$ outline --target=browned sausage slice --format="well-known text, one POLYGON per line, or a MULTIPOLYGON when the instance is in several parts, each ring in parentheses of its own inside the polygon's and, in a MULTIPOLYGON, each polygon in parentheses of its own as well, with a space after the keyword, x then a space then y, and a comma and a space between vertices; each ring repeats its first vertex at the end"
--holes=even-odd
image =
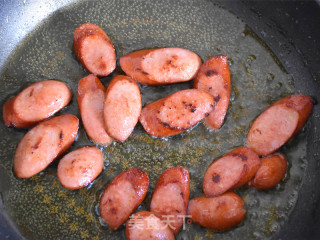
POLYGON ((115 230, 119 228, 129 217, 132 213, 141 203, 145 197, 147 192, 149 183, 149 179, 146 173, 140 169, 135 168, 124 171, 114 178, 105 190, 100 200, 100 214, 103 219, 108 223, 109 227, 115 230))
POLYGON ((240 147, 227 154, 230 155, 235 156, 239 156, 242 162, 242 163, 246 165, 246 170, 244 174, 241 178, 240 181, 232 188, 237 188, 249 182, 255 175, 261 164, 260 158, 259 157, 255 152, 250 149, 246 147, 240 147))
POLYGON ((290 95, 276 102, 275 104, 281 104, 285 105, 290 108, 292 108, 298 111, 299 115, 299 119, 297 129, 296 129, 294 134, 295 134, 301 130, 309 116, 310 115, 313 108, 313 99, 309 96, 300 94, 296 94, 294 95, 290 95))
POLYGON ((292 137, 302 128, 311 113, 313 106, 313 102, 312 98, 306 95, 298 94, 291 95, 277 101, 263 112, 253 123, 247 135, 247 146, 252 149, 260 155, 265 156, 275 151, 288 141, 292 137))
POLYGON ((175 238, 173 233, 168 226, 152 213, 147 211, 142 211, 132 215, 126 226, 126 238, 129 240, 142 240, 146 239, 151 240, 174 240, 175 238))
POLYGON ((192 199, 189 203, 188 211, 188 215, 191 215, 192 220, 202 226, 213 229, 218 230, 226 230, 235 226, 239 224, 245 217, 246 211, 243 207, 244 203, 242 199, 236 194, 232 192, 229 192, 217 197, 209 198, 203 196, 192 199))
POLYGON ((248 170, 247 166, 242 160, 241 156, 237 154, 230 154, 232 155, 227 154, 212 163, 208 168, 205 174, 203 182, 203 191, 206 196, 210 197, 217 196, 231 189, 237 185, 248 170))
POLYGON ((202 91, 194 89, 188 89, 179 91, 163 99, 162 104, 156 113, 156 116, 163 125, 172 129, 185 130, 193 126, 204 118, 208 114, 214 109, 214 102, 212 97, 208 94, 202 91))
POLYGON ((159 178, 154 191, 151 202, 150 207, 150 211, 154 213, 158 217, 164 221, 168 223, 168 225, 175 234, 179 232, 181 227, 183 223, 184 217, 186 215, 190 192, 190 179, 188 170, 179 166, 174 168, 170 168, 164 171, 159 178))
POLYGON ((91 74, 86 77, 82 78, 79 82, 77 92, 77 100, 81 116, 82 121, 87 134, 91 140, 98 144, 105 145, 111 143, 113 139, 109 136, 105 129, 104 122, 104 113, 103 115, 105 96, 105 87, 95 75, 91 74))
POLYGON ((206 92, 213 96, 216 104, 214 110, 203 120, 205 125, 212 129, 219 129, 222 125, 228 108, 231 90, 230 72, 226 55, 218 55, 209 59, 202 64, 196 78, 194 83, 194 87, 198 89, 206 92))
POLYGON ((119 75, 112 79, 107 89, 104 106, 104 116, 105 126, 107 131, 111 136, 120 141, 125 141, 129 137, 137 123, 140 115, 142 106, 141 103, 141 99, 140 90, 138 84, 134 80, 129 77, 121 75, 119 75))
POLYGON ((79 125, 79 119, 75 116, 71 114, 65 114, 52 118, 42 124, 46 125, 55 125, 60 127, 62 131, 60 133, 61 144, 61 152, 57 155, 59 156, 63 154, 66 150, 68 150, 75 140, 78 133, 79 125))
POLYGON ((87 185, 93 181, 102 171, 104 162, 102 154, 98 148, 94 147, 84 147, 73 151, 64 156, 60 161, 57 168, 57 175, 60 182, 62 186, 71 190, 78 189, 87 185))
POLYGON ((14 158, 14 162, 13 166, 15 174, 20 178, 29 178, 43 170, 54 160, 71 146, 76 137, 78 131, 79 121, 76 117, 70 114, 58 116, 39 124, 28 132, 21 140, 17 147, 14 158))
POLYGON ((275 153, 271 155, 261 159, 261 166, 258 170, 254 178, 251 182, 250 185, 256 188, 257 189, 269 189, 274 187, 284 178, 286 171, 287 167, 287 163, 286 159, 282 154, 278 153, 275 153))
POLYGON ((120 58, 120 65, 122 69, 126 74, 142 84, 153 85, 161 85, 182 82, 188 81, 194 78, 201 64, 201 60, 199 56, 190 50, 179 48, 161 48, 159 49, 152 49, 136 51, 128 54, 120 58))
POLYGON ((81 63, 89 72, 94 74, 98 76, 106 76, 110 74, 115 69, 116 65, 116 55, 115 50, 111 41, 104 31, 98 26, 94 24, 90 23, 85 23, 80 26, 75 30, 73 38, 74 49, 78 59, 81 63))
POLYGON ((295 132, 297 128, 299 120, 299 113, 294 109, 286 106, 282 104, 275 104, 266 109, 261 115, 259 115, 253 123, 248 133, 247 138, 247 146, 257 153, 258 155, 263 156, 270 154, 278 149, 290 139, 295 132))
POLYGON ((163 99, 161 99, 147 105, 142 109, 141 114, 139 118, 139 120, 146 132, 151 135, 157 137, 166 137, 179 134, 183 132, 185 130, 171 129, 165 126, 165 124, 161 123, 157 117, 156 118, 156 114, 159 110, 162 105, 163 99))
POLYGON ((46 119, 53 115, 57 112, 63 108, 70 102, 72 95, 71 91, 65 83, 59 81, 53 80, 47 80, 34 83, 22 91, 15 97, 6 102, 3 108, 3 118, 6 126, 11 126, 19 128, 25 128, 30 127, 41 121, 46 119))

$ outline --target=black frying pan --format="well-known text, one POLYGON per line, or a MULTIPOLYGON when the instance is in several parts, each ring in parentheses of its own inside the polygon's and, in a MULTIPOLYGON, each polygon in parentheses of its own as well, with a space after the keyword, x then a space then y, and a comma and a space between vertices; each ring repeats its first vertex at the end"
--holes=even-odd
MULTIPOLYGON (((87 74, 76 59, 72 47, 72 34, 76 26, 88 21, 101 25, 115 45, 118 57, 131 51, 143 48, 174 46, 187 48, 198 53, 203 60, 216 54, 228 54, 233 88, 231 103, 225 124, 220 131, 211 133, 201 124, 187 133, 167 139, 153 139, 144 132, 141 125, 137 126, 134 133, 126 143, 101 147, 106 159, 105 170, 91 186, 78 191, 65 191, 56 180, 56 162, 42 173, 28 180, 19 180, 12 173, 12 159, 16 145, 26 131, 13 129, 0 126, 1 141, 0 146, 0 239, 124 239, 124 227, 113 234, 98 217, 97 203, 105 185, 121 171, 130 167, 142 167, 148 172, 151 182, 148 195, 140 209, 148 209, 153 188, 158 177, 165 168, 180 165, 187 167, 191 175, 191 198, 201 194, 201 182, 205 169, 215 158, 244 143, 247 130, 251 121, 270 104, 280 98, 291 93, 302 93, 312 95, 316 100, 319 96, 320 33, 318 26, 320 22, 320 9, 318 3, 311 1, 298 2, 256 1, 159 1, 155 2, 141 1, 44 1, 13 0, 0 2, 0 58, 1 104, 32 82, 48 79, 57 79, 67 82, 74 93, 78 80, 87 74)), ((243 224, 225 233, 217 233, 195 225, 189 225, 178 235, 177 239, 213 239, 317 239, 320 235, 320 190, 318 183, 320 179, 319 134, 319 105, 316 105, 312 115, 303 131, 281 149, 288 159, 289 167, 285 180, 275 189, 261 192, 243 187, 236 192, 244 198, 247 210, 247 216, 243 224)), ((192 82, 170 86, 141 88, 143 103, 147 103, 181 89, 192 87, 192 82)), ((72 149, 91 144, 82 128, 72 149)), ((79 116, 75 99, 62 113, 72 113, 79 116)), ((112 75, 102 79, 105 85, 122 70, 118 69, 112 75)))

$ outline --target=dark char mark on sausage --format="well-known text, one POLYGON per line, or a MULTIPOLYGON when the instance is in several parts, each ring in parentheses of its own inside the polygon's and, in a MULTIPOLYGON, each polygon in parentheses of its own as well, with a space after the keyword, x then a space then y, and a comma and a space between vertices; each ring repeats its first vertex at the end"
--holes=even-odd
POLYGON ((241 158, 244 162, 245 161, 247 160, 247 157, 241 154, 237 153, 233 153, 232 155, 233 157, 237 157, 237 156, 241 158))
POLYGON ((218 96, 214 97, 214 100, 216 103, 220 101, 221 98, 220 95, 216 95, 218 96))
POLYGON ((219 174, 215 174, 212 179, 215 183, 218 183, 220 180, 220 175, 219 174))
POLYGON ((218 74, 217 71, 213 70, 209 70, 206 72, 206 76, 210 77, 210 76, 218 74))
POLYGON ((40 144, 42 140, 42 139, 41 137, 33 147, 32 145, 32 149, 38 149, 40 144))
POLYGON ((61 147, 63 140, 63 133, 61 130, 59 136, 60 142, 59 143, 59 147, 61 147))

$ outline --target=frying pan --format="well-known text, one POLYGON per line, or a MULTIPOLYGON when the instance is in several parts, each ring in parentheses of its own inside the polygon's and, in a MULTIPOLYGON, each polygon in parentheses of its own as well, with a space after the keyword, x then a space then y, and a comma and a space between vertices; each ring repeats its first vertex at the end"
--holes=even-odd
MULTIPOLYGON (((67 191, 60 186, 56 178, 56 162, 43 172, 28 180, 17 180, 12 171, 12 160, 15 147, 26 131, 6 128, 2 123, 0 129, 1 138, 0 147, 0 239, 124 239, 124 227, 113 234, 99 217, 97 203, 105 185, 121 171, 130 167, 141 167, 147 171, 151 180, 147 198, 139 209, 148 209, 153 188, 158 177, 165 168, 180 165, 188 167, 191 177, 191 198, 200 195, 202 177, 207 166, 216 158, 232 149, 245 143, 245 136, 251 121, 270 104, 280 98, 291 93, 305 93, 317 100, 320 90, 320 29, 320 5, 314 1, 187 1, 79 1, 55 0, 51 1, 11 0, 1 0, 0 5, 0 58, 1 104, 32 82, 48 79, 57 79, 67 82, 74 93, 79 79, 87 74, 76 59, 72 47, 72 33, 77 26, 85 22, 92 22, 101 26, 113 41, 118 57, 134 50, 144 48, 174 46, 187 48, 198 53, 203 60, 217 54, 228 54, 233 86, 231 103, 223 129, 211 133, 201 123, 185 134, 165 139, 155 139, 145 133, 139 124, 131 137, 123 144, 115 143, 105 147, 99 146, 105 157, 105 169, 96 181, 86 188, 76 191, 67 191)), ((267 191, 257 191, 246 187, 236 191, 244 198, 247 211, 246 219, 241 225, 229 231, 221 233, 211 231, 193 224, 188 226, 178 235, 178 239, 320 239, 320 152, 319 148, 320 138, 320 106, 315 105, 312 115, 302 132, 279 150, 288 157, 289 169, 284 181, 274 189, 267 191)), ((192 82, 162 87, 141 87, 142 99, 145 104, 181 89, 192 87, 192 82)), ((92 145, 81 127, 77 140, 70 150, 87 145, 92 145)), ((75 98, 63 112, 79 115, 75 98)), ((106 86, 115 74, 122 74, 118 67, 112 75, 101 79, 106 86)))

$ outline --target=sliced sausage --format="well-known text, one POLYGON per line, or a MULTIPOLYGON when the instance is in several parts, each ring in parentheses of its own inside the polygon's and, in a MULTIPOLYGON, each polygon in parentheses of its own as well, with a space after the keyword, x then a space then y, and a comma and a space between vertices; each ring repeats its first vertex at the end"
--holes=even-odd
POLYGON ((194 85, 195 88, 206 92, 213 96, 216 104, 214 109, 203 121, 208 128, 213 129, 219 129, 222 125, 228 108, 231 91, 230 71, 229 69, 227 57, 226 55, 218 55, 209 59, 202 64, 195 80, 194 85))
POLYGON ((147 192, 149 183, 149 179, 147 175, 143 170, 136 168, 132 169, 129 169, 121 173, 113 179, 104 192, 100 200, 100 214, 103 219, 108 223, 109 227, 115 230, 119 228, 129 217, 141 203, 145 197, 147 192))
POLYGON ((145 130, 145 131, 154 136, 163 137, 175 135, 180 133, 195 125, 204 118, 207 114, 213 110, 214 106, 214 102, 211 96, 205 92, 194 89, 188 89, 186 90, 182 90, 157 101, 151 103, 143 108, 139 119, 145 130))
POLYGON ((253 123, 248 133, 246 142, 247 146, 261 156, 265 156, 270 154, 280 148, 284 144, 292 137, 296 130, 298 126, 299 120, 299 114, 294 108, 290 108, 282 104, 275 104, 266 109, 261 115, 259 115, 253 123))
POLYGON ((219 195, 230 190, 242 186, 250 181, 255 175, 261 164, 259 156, 255 152, 250 149, 246 147, 239 147, 230 152, 226 154, 222 157, 212 163, 208 168, 205 174, 203 182, 203 190, 206 196, 210 197, 219 195))
POLYGON ((150 207, 150 211, 154 213, 158 217, 164 221, 168 221, 168 225, 175 234, 179 232, 186 214, 189 200, 190 190, 190 179, 188 170, 179 166, 174 168, 170 168, 164 171, 159 178, 154 191, 151 202, 150 207))
POLYGON ((77 100, 81 116, 82 121, 87 134, 91 140, 98 144, 105 145, 111 143, 113 139, 109 136, 105 129, 104 122, 104 113, 103 115, 105 96, 105 87, 95 75, 91 74, 86 77, 82 78, 79 82, 77 92, 77 100))
POLYGON ((268 108, 260 115, 257 118, 253 123, 247 135, 247 146, 249 147, 262 156, 268 155, 280 148, 284 144, 292 137, 301 130, 312 111, 313 107, 313 102, 312 98, 306 95, 298 94, 291 95, 279 100, 268 108))
POLYGON ((63 187, 73 190, 78 189, 87 185, 93 181, 102 171, 104 162, 102 154, 98 148, 94 147, 84 147, 73 151, 64 156, 59 162, 57 169, 57 175, 60 182, 63 187))
POLYGON ((141 211, 131 216, 126 226, 126 238, 129 240, 142 240, 146 239, 151 240, 174 240, 175 238, 173 233, 170 229, 167 224, 161 221, 160 219, 150 212, 146 211, 141 211))
POLYGON ((208 168, 204 176, 203 185, 203 191, 206 196, 210 197, 217 196, 231 189, 236 186, 245 175, 248 170, 247 166, 242 160, 240 155, 227 154, 212 163, 208 168))
POLYGON ((299 115, 298 125, 294 133, 294 135, 301 130, 309 116, 310 115, 313 108, 313 100, 310 96, 306 95, 298 94, 294 94, 296 95, 290 95, 282 99, 278 100, 275 104, 281 104, 285 105, 290 108, 292 108, 298 111, 299 115))
POLYGON ((15 174, 20 178, 29 178, 45 169, 50 163, 69 148, 74 141, 78 132, 79 120, 73 115, 68 114, 64 115, 58 116, 39 124, 33 128, 23 137, 18 145, 15 153, 13 166, 15 174))
POLYGON ((162 105, 163 99, 161 99, 147 105, 142 109, 141 114, 139 118, 139 120, 146 132, 151 135, 157 137, 166 137, 179 134, 185 131, 186 130, 172 129, 168 128, 165 124, 161 123, 157 117, 156 118, 156 114, 159 110, 162 105))
POLYGON ((98 76, 106 76, 113 72, 116 66, 116 55, 114 47, 111 41, 104 31, 98 26, 94 24, 90 23, 84 23, 75 30, 73 37, 74 50, 78 59, 81 63, 89 72, 94 74, 98 76))
POLYGON ((201 64, 201 60, 199 56, 190 50, 179 48, 161 48, 159 49, 155 49, 141 50, 130 53, 120 58, 120 65, 122 69, 126 74, 142 84, 151 85, 162 85, 188 81, 193 79, 198 71, 201 64))
POLYGON ((232 192, 229 192, 217 197, 209 198, 203 196, 192 199, 189 203, 188 210, 188 215, 191 215, 192 220, 202 226, 216 230, 226 230, 235 226, 239 224, 245 218, 246 211, 243 207, 244 203, 242 199, 236 194, 232 192))
POLYGON ((3 111, 3 117, 5 125, 20 128, 27 128, 32 126, 39 122, 48 118, 63 108, 71 101, 72 95, 71 91, 65 83, 59 81, 53 80, 46 80, 44 81, 36 82, 23 90, 15 97, 11 99, 4 104, 3 111))
POLYGON ((286 159, 282 154, 278 153, 275 153, 271 155, 261 159, 261 165, 256 174, 254 178, 250 183, 250 185, 256 188, 261 190, 268 189, 275 187, 284 177, 286 172, 287 167, 287 163, 286 159))
POLYGON ((214 106, 214 102, 211 96, 205 92, 194 89, 185 89, 177 92, 163 99, 162 104, 156 115, 160 122, 166 126, 172 129, 179 129, 185 130, 193 126, 203 119, 203 118, 213 110, 214 106))
POLYGON ((234 156, 238 156, 240 157, 243 164, 246 165, 246 170, 244 174, 241 178, 240 181, 232 188, 237 188, 244 185, 250 181, 255 175, 261 164, 260 158, 259 157, 255 152, 250 149, 246 147, 240 147, 227 154, 230 155, 234 156))
POLYGON ((45 122, 43 122, 43 124, 48 125, 53 125, 60 126, 61 130, 59 136, 62 142, 60 143, 61 145, 61 152, 57 155, 60 156, 71 147, 77 136, 79 127, 79 119, 75 116, 71 114, 64 114, 66 115, 61 115, 50 119, 45 122))
POLYGON ((140 115, 142 106, 141 103, 141 99, 140 90, 138 84, 134 80, 129 77, 121 75, 119 75, 113 78, 108 87, 106 93, 104 107, 104 116, 105 126, 107 131, 111 136, 120 141, 125 141, 129 137, 137 123, 140 115))

